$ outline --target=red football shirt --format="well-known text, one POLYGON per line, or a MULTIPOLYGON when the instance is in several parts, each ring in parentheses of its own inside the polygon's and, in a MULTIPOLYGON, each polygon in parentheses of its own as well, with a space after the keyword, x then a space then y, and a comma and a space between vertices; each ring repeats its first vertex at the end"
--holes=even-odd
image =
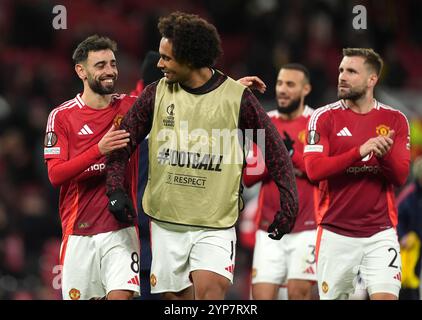
POLYGON ((306 170, 309 177, 314 180, 319 181, 320 200, 317 214, 317 222, 326 229, 343 235, 355 237, 368 237, 382 230, 397 226, 397 212, 395 204, 394 185, 400 185, 405 182, 408 174, 410 160, 409 127, 406 117, 399 111, 374 100, 374 108, 366 114, 359 114, 352 111, 342 100, 316 110, 311 117, 308 124, 307 143, 304 150, 304 155, 306 170), (393 145, 387 154, 381 159, 371 154, 361 159, 358 148, 369 139, 381 135, 387 135, 390 130, 394 130, 393 145))
MULTIPOLYGON (((296 183, 298 191, 299 209, 297 217, 291 233, 309 230, 316 229, 315 211, 318 200, 318 188, 313 184, 309 180, 306 176, 303 158, 303 151, 306 133, 306 124, 313 110, 306 105, 303 114, 295 119, 291 120, 285 120, 280 117, 277 109, 268 113, 271 120, 282 138, 287 139, 286 134, 291 138, 293 145, 293 151, 291 158, 296 174, 296 183)), ((262 182, 258 199, 258 206, 256 216, 256 221, 258 228, 266 231, 269 225, 273 221, 275 213, 280 209, 280 202, 278 188, 270 176, 266 168, 260 175, 250 174, 257 170, 247 170, 253 169, 257 166, 265 166, 265 162, 263 161, 261 151, 254 145, 254 153, 257 159, 260 163, 258 164, 248 159, 247 165, 243 177, 245 185, 249 187, 258 182, 262 182)))
MULTIPOLYGON (((75 98, 64 103, 52 111, 49 116, 46 131, 44 157, 47 163, 53 159, 68 161, 84 155, 89 155, 76 163, 77 167, 74 176, 58 183, 54 183, 57 178, 49 171, 49 179, 55 184, 60 184, 59 212, 62 224, 63 237, 70 235, 90 235, 117 230, 129 225, 118 222, 108 210, 108 198, 106 194, 106 178, 105 157, 100 154, 97 144, 104 135, 111 127, 113 123, 123 117, 137 99, 133 96, 113 94, 110 105, 103 109, 95 109, 85 105, 79 94, 75 98)), ((135 199, 137 177, 138 153, 134 152, 130 160, 130 164, 127 168, 128 177, 125 181, 130 181, 126 188, 128 193, 135 199)))

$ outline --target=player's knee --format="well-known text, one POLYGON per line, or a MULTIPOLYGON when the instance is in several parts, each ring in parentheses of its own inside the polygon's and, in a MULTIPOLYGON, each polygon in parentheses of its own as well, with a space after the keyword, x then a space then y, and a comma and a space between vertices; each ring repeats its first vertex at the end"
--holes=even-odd
POLYGON ((375 293, 370 295, 370 300, 398 300, 398 297, 395 295, 391 293, 375 293))
POLYGON ((310 283, 302 283, 298 284, 288 285, 288 299, 291 300, 310 300, 312 297, 312 287, 310 283))
POLYGON ((224 299, 229 286, 229 281, 223 280, 222 281, 210 282, 205 283, 202 285, 196 287, 195 290, 195 299, 200 300, 220 300, 224 299))
POLYGON ((134 292, 133 291, 123 290, 113 290, 112 292, 111 290, 107 296, 107 300, 130 300, 133 298, 134 294, 134 292))
POLYGON ((309 300, 310 298, 310 292, 308 292, 308 290, 301 288, 295 288, 293 289, 288 291, 288 299, 291 300, 309 300))
POLYGON ((271 284, 267 283, 263 284, 264 283, 260 283, 252 285, 252 298, 255 300, 275 300, 277 297, 278 289, 278 285, 271 284))
POLYGON ((165 292, 161 294, 162 299, 165 300, 193 300, 194 298, 194 294, 193 287, 191 286, 179 292, 165 292))

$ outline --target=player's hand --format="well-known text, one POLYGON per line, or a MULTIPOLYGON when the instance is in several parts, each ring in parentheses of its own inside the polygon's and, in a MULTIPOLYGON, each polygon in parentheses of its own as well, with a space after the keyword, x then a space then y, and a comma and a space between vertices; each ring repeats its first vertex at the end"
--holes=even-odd
POLYGON ((118 189, 108 194, 109 199, 109 203, 108 207, 109 211, 113 214, 116 219, 117 220, 123 223, 131 223, 135 217, 135 213, 131 199, 128 196, 123 190, 118 189))
POLYGON ((297 168, 293 167, 293 171, 295 175, 295 176, 303 178, 306 177, 306 174, 297 168))
POLYGON ((289 134, 285 131, 283 131, 284 137, 283 141, 290 156, 291 157, 293 156, 294 152, 294 148, 293 146, 295 142, 291 138, 289 134))
POLYGON ((116 128, 114 124, 113 124, 111 128, 109 130, 102 138, 99 142, 98 145, 99 150, 102 155, 105 155, 109 153, 114 150, 126 147, 128 143, 130 140, 129 138, 130 134, 124 130, 116 130, 116 128))
POLYGON ((252 90, 256 90, 260 92, 260 93, 264 93, 266 90, 266 86, 265 84, 259 77, 255 76, 247 76, 237 80, 237 82, 238 82, 252 90))
POLYGON ((371 153, 372 152, 378 157, 382 157, 390 150, 393 143, 394 142, 392 138, 394 134, 394 130, 390 130, 387 136, 379 136, 372 138, 371 138, 364 143, 364 144, 360 146, 359 151, 361 156, 364 157, 371 153))
POLYGON ((268 235, 271 239, 275 240, 279 240, 286 234, 290 232, 289 224, 286 218, 282 215, 280 211, 278 211, 275 216, 274 220, 268 228, 268 235))

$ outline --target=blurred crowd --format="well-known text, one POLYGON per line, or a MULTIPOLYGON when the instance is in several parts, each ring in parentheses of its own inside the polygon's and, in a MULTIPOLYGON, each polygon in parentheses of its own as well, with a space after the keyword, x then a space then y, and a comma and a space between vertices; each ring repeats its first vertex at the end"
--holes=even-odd
MULTIPOLYGON (((307 103, 316 108, 334 99, 338 68, 343 46, 372 47, 385 58, 385 67, 382 77, 382 91, 413 98, 399 104, 412 122, 415 139, 422 146, 422 113, 418 105, 422 100, 422 56, 422 21, 419 16, 422 9, 422 2, 418 0, 347 1, 263 0, 138 0, 104 1, 100 0, 60 1, 67 11, 67 30, 57 30, 52 27, 54 0, 1 0, 0 7, 0 299, 60 299, 60 291, 51 287, 57 275, 52 270, 58 264, 61 230, 57 211, 58 201, 58 190, 51 187, 48 180, 42 152, 45 127, 48 114, 55 106, 75 96, 81 89, 81 85, 73 70, 71 55, 76 44, 89 35, 96 33, 109 36, 118 42, 119 92, 129 92, 135 85, 140 76, 140 65, 147 50, 158 50, 159 36, 156 26, 158 17, 174 10, 196 13, 215 24, 221 36, 224 53, 217 66, 234 78, 246 75, 258 75, 267 83, 268 91, 258 97, 267 109, 274 108, 274 86, 278 68, 288 62, 301 62, 310 69, 313 89, 307 103), (353 30, 353 6, 364 5, 367 10, 367 30, 353 30)), ((237 276, 247 277, 251 250, 241 245, 238 251, 237 276)), ((247 282, 235 282, 229 298, 248 298, 247 282)), ((401 101, 392 94, 391 101, 401 101)), ((415 153, 422 153, 415 143, 415 153)))

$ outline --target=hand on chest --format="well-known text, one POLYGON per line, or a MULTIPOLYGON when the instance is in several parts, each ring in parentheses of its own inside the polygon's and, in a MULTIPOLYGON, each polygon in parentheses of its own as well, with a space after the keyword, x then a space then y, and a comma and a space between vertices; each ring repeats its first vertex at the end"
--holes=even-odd
POLYGON ((93 116, 86 117, 82 116, 76 120, 71 122, 68 133, 69 137, 69 145, 79 149, 86 149, 93 145, 93 144, 98 143, 111 127, 115 118, 119 116, 123 118, 123 114, 101 112, 93 116))
POLYGON ((351 119, 350 118, 338 118, 333 124, 329 138, 330 155, 333 155, 345 152, 355 147, 359 147, 360 146, 370 139, 379 136, 387 136, 390 131, 395 129, 391 121, 380 119, 365 117, 355 119, 351 119))

